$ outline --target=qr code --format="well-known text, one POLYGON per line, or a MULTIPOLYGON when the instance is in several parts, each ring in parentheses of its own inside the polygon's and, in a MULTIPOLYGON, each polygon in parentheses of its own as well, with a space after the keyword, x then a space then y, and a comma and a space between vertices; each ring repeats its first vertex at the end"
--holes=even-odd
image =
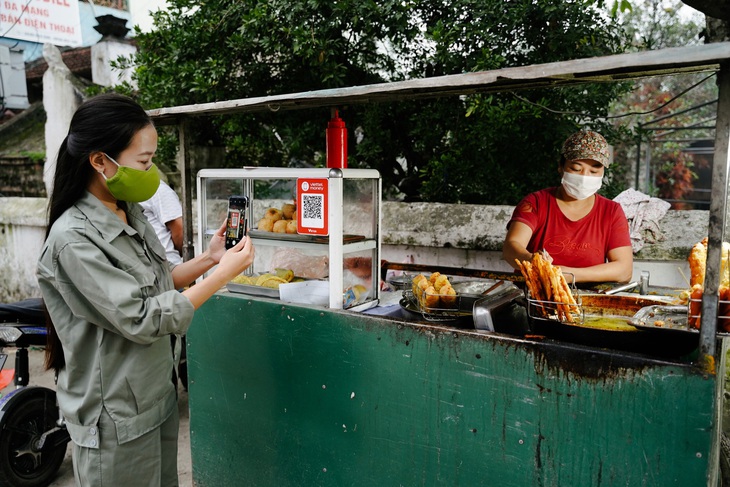
POLYGON ((301 199, 302 207, 302 219, 320 220, 323 219, 323 199, 321 195, 310 195, 304 194, 301 199))

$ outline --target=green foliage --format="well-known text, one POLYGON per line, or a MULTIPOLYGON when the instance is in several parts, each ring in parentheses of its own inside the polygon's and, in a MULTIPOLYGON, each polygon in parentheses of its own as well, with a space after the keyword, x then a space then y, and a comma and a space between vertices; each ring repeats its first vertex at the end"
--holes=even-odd
MULTIPOLYGON (((387 0, 299 1, 169 0, 167 10, 154 13, 155 31, 136 34, 139 53, 127 63, 135 65, 140 101, 149 108, 310 91, 599 56, 623 51, 624 40, 620 26, 603 11, 604 1, 522 0, 387 0)), ((340 112, 348 127, 348 166, 377 168, 382 174, 385 196, 410 200, 515 204, 524 194, 557 182, 558 148, 567 135, 592 119, 575 113, 605 115, 607 106, 624 90, 621 86, 600 84, 554 90, 521 92, 519 98, 507 93, 339 106, 340 112)), ((324 166, 325 131, 330 109, 272 111, 196 119, 193 124, 194 144, 226 146, 226 166, 324 166)), ((604 126, 592 121, 592 129, 604 126)))
POLYGON ((25 151, 21 151, 20 154, 21 156, 28 157, 33 163, 42 164, 45 162, 45 158, 46 156, 45 152, 25 151))
MULTIPOLYGON (((680 152, 682 148, 686 147, 695 139, 714 138, 713 131, 701 128, 690 130, 685 128, 706 126, 715 116, 717 105, 707 103, 717 98, 716 78, 709 73, 694 73, 680 75, 643 78, 636 81, 630 93, 616 101, 610 108, 612 115, 626 115, 614 119, 614 128, 624 134, 622 138, 627 144, 616 146, 616 157, 625 160, 639 160, 638 166, 637 188, 651 195, 669 199, 680 199, 691 194, 696 178, 693 172, 692 158, 680 152), (676 139, 685 139, 681 146, 677 146, 676 139), (643 152, 637 155, 638 141, 643 152)), ((633 0, 633 9, 620 16, 620 21, 631 40, 630 49, 636 51, 677 47, 702 43, 699 34, 703 27, 700 16, 683 16, 678 13, 684 4, 677 0, 633 0)), ((676 210, 682 205, 674 204, 676 210)))

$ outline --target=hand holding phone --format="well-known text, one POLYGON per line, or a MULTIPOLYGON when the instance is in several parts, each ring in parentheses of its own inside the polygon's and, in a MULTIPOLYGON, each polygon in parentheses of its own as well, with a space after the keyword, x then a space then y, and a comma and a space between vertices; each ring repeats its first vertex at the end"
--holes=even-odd
POLYGON ((229 196, 226 235, 226 249, 230 249, 234 246, 246 235, 248 222, 246 216, 246 210, 248 206, 249 200, 247 196, 237 195, 229 196))

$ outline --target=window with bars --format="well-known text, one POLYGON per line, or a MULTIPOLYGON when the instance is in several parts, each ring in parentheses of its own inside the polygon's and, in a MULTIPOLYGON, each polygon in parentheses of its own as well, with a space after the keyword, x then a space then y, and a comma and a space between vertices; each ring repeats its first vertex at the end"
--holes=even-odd
MULTIPOLYGON (((98 6, 108 7, 120 10, 128 11, 128 4, 127 0, 92 0, 93 5, 98 6)), ((87 1, 89 4, 88 0, 81 0, 83 1, 87 1)))

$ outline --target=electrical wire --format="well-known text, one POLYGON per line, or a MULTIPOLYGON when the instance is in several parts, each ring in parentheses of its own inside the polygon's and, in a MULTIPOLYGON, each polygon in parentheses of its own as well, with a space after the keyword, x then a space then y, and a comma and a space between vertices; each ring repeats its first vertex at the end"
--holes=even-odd
POLYGON ((709 79, 715 76, 718 73, 713 73, 684 90, 661 105, 651 110, 645 111, 638 111, 623 113, 625 114, 603 116, 580 112, 555 110, 541 104, 529 100, 514 93, 512 93, 513 97, 532 105, 554 114, 571 115, 577 115, 584 118, 599 119, 603 119, 607 120, 612 119, 622 118, 635 115, 646 115, 660 110, 709 79))

